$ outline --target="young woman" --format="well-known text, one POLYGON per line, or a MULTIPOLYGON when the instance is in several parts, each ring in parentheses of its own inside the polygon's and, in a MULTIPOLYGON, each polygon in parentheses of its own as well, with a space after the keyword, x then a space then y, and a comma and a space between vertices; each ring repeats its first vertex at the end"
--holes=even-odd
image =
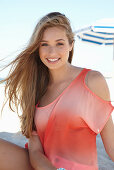
POLYGON ((58 12, 54 12, 46 15, 37 24, 33 34, 27 47, 12 63, 12 68, 8 77, 4 80, 6 83, 6 91, 8 94, 9 104, 11 109, 13 104, 17 107, 20 106, 22 110, 21 123, 22 134, 28 138, 29 138, 28 147, 22 148, 11 143, 5 141, 1 139, 0 142, 0 169, 5 170, 54 170, 63 168, 69 170, 98 170, 97 160, 96 139, 97 134, 100 133, 105 148, 110 158, 114 161, 114 127, 111 114, 114 108, 111 104, 109 92, 106 82, 103 76, 100 72, 92 70, 86 68, 82 68, 71 65, 73 55, 74 43, 74 34, 72 31, 68 18, 64 15, 58 12))

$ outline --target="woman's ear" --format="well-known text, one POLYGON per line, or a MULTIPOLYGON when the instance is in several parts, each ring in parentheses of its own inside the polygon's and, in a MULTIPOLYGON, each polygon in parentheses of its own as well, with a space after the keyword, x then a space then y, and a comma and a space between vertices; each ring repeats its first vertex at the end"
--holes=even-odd
POLYGON ((72 49, 74 46, 74 40, 71 45, 70 43, 70 50, 68 51, 72 51, 72 49))

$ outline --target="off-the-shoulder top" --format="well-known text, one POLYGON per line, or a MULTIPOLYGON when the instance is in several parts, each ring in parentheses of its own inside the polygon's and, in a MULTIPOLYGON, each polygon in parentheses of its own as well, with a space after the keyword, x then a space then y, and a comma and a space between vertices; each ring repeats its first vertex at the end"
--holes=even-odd
POLYGON ((84 68, 80 73, 58 97, 51 103, 46 106, 42 107, 36 106, 35 118, 35 122, 37 130, 37 134, 39 135, 45 154, 52 163, 56 168, 61 168, 59 167, 65 168, 68 170, 98 170, 97 152, 96 145, 96 135, 101 132, 101 131, 108 120, 114 108, 111 103, 111 101, 106 101, 99 97, 88 88, 85 82, 86 75, 90 69, 84 68))

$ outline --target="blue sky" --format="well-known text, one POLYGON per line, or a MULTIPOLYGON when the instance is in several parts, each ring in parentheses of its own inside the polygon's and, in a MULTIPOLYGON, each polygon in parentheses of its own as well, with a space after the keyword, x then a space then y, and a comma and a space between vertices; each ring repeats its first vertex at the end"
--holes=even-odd
MULTIPOLYGON (((70 19, 72 27, 74 31, 87 25, 90 25, 99 19, 106 18, 114 18, 114 0, 58 0, 43 0, 45 1, 37 0, 0 0, 0 59, 7 56, 7 61, 10 61, 14 57, 15 57, 17 53, 23 49, 28 41, 32 33, 37 22, 41 17, 49 12, 58 11, 63 13, 70 19)), ((80 66, 85 67, 89 67, 100 70, 100 71, 105 72, 110 71, 111 65, 112 51, 112 47, 95 47, 95 45, 84 44, 77 40, 76 43, 75 56, 74 63, 80 66)), ((0 78, 7 73, 7 72, 0 73, 0 78)), ((2 61, 0 65, 4 63, 2 61)))

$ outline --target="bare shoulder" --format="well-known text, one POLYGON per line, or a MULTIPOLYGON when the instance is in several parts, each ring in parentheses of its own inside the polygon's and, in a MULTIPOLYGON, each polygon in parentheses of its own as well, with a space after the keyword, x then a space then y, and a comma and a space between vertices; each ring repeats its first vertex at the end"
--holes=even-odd
POLYGON ((90 90, 94 92, 96 95, 103 99, 107 101, 110 101, 110 95, 108 86, 106 81, 104 77, 99 71, 91 70, 87 73, 86 77, 85 82, 86 80, 86 84, 90 90))

